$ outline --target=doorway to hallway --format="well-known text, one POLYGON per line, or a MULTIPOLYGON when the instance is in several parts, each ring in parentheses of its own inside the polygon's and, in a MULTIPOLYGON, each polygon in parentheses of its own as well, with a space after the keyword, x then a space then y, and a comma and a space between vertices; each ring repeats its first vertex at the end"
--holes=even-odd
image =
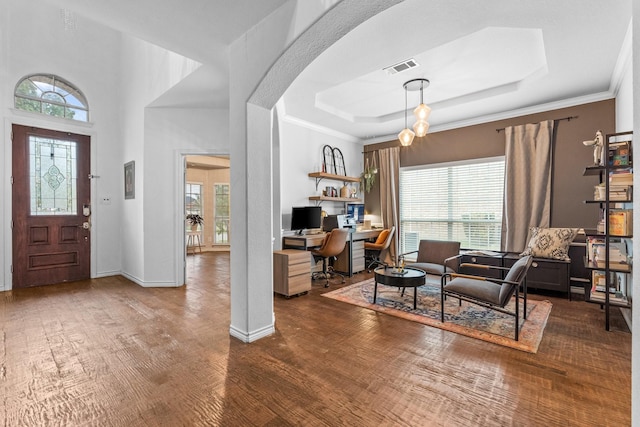
POLYGON ((188 283, 188 270, 201 255, 212 252, 230 252, 230 193, 230 162, 228 156, 215 155, 187 155, 185 159, 184 182, 185 242, 185 283, 188 283))

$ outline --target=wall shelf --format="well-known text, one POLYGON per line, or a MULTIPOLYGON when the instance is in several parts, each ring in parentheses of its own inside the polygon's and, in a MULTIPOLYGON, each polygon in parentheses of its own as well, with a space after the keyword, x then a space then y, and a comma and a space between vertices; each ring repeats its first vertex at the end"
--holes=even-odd
MULTIPOLYGON (((360 183, 360 177, 353 177, 322 172, 313 172, 308 174, 308 176, 315 179, 315 183, 316 191, 318 191, 318 187, 321 180, 324 179, 343 182, 344 186, 348 183, 360 183)), ((310 196, 309 200, 320 203, 324 201, 347 203, 362 203, 362 199, 350 197, 333 197, 321 195, 322 196, 310 196)))
POLYGON ((360 177, 352 177, 340 175, 333 174, 324 172, 312 172, 307 175, 315 179, 316 187, 316 191, 319 183, 322 179, 327 179, 336 181, 340 181, 344 183, 353 183, 360 182, 360 177))
POLYGON ((311 196, 310 195, 309 200, 322 202, 323 201, 341 202, 348 203, 350 202, 355 203, 362 203, 362 199, 358 198, 343 198, 339 197, 317 196, 311 196))

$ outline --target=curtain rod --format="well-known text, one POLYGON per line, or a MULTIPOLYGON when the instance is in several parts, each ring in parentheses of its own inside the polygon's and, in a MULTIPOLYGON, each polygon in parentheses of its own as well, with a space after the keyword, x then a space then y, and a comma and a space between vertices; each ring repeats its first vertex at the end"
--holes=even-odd
MULTIPOLYGON (((554 121, 559 121, 564 120, 571 121, 572 119, 576 119, 580 116, 570 116, 566 117, 557 119, 554 119, 554 121)), ((505 130, 505 128, 499 128, 495 131, 499 133, 501 131, 505 130)))

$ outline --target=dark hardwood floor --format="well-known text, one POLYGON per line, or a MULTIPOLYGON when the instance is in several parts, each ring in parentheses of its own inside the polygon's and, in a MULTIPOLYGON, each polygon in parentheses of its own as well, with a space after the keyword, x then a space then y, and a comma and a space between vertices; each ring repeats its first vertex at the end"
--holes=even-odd
MULTIPOLYGON (((180 288, 142 288, 121 277, 114 277, 0 293, 0 400, 0 426, 520 426, 630 426, 630 393, 631 337, 620 314, 613 315, 613 332, 604 331, 604 315, 598 306, 562 297, 531 295, 552 300, 554 305, 538 354, 528 354, 364 309, 319 296, 327 290, 318 283, 308 295, 287 299, 275 297, 276 334, 247 345, 229 336, 229 253, 207 253, 188 256, 187 285, 180 288)), ((353 276, 354 283, 368 277, 366 273, 353 276)))

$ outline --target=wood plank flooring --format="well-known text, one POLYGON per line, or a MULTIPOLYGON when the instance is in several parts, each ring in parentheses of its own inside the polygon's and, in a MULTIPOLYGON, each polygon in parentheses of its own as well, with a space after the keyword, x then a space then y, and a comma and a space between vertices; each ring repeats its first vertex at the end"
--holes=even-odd
MULTIPOLYGON (((229 253, 205 253, 188 256, 187 285, 178 289, 143 288, 120 277, 115 277, 0 293, 0 426, 527 426, 630 426, 630 383, 631 337, 620 314, 612 316, 613 332, 604 331, 604 314, 597 305, 551 296, 531 295, 552 300, 553 309, 537 355, 501 347, 319 296, 327 290, 318 282, 308 295, 287 299, 275 297, 276 334, 247 345, 229 336, 229 253)), ((350 279, 355 283, 371 275, 364 273, 350 279)))

